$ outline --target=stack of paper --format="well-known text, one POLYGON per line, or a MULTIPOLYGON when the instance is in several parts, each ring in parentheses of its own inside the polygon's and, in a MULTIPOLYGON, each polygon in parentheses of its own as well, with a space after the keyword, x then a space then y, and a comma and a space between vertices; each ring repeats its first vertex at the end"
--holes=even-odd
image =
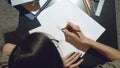
POLYGON ((78 7, 71 2, 72 1, 66 0, 60 0, 62 1, 58 2, 51 6, 47 8, 43 11, 42 12, 37 18, 42 26, 36 28, 32 30, 30 30, 30 33, 38 32, 42 32, 47 33, 54 37, 56 39, 60 41, 61 42, 60 47, 61 50, 63 54, 63 56, 65 56, 69 53, 73 51, 81 51, 83 55, 85 54, 86 50, 85 51, 79 50, 74 47, 70 44, 65 41, 65 39, 64 35, 60 29, 65 27, 68 22, 71 22, 75 24, 80 26, 80 28, 84 35, 91 39, 96 40, 100 37, 105 30, 106 29, 99 24, 93 19, 89 16, 83 11, 78 7))

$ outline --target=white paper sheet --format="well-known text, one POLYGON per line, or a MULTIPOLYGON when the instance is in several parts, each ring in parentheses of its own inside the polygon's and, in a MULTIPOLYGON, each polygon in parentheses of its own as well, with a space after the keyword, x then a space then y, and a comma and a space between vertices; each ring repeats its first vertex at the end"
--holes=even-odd
POLYGON ((12 6, 13 6, 25 3, 30 2, 35 0, 11 0, 11 2, 12 6))
MULTIPOLYGON (((30 30, 30 33, 39 32, 43 32, 47 33, 51 35, 56 39, 60 41, 62 41, 60 46, 61 50, 62 48, 63 56, 65 56, 69 53, 73 51, 77 51, 77 49, 70 44, 66 42, 65 43, 65 39, 64 35, 60 29, 60 28, 64 28, 68 22, 71 22, 75 24, 80 26, 80 28, 84 35, 94 40, 97 40, 102 34, 105 30, 106 29, 99 24, 93 19, 89 16, 83 11, 78 7, 73 4, 73 3, 68 0, 61 0, 60 2, 56 3, 50 7, 49 7, 42 12, 37 18, 41 24, 42 26, 36 28, 32 30, 30 30)), ((85 52, 85 51, 78 50, 81 51, 84 56, 85 52)))
MULTIPOLYGON (((68 0, 70 1, 76 5, 76 6, 80 8, 84 11, 86 12, 85 6, 84 5, 83 0, 68 0)), ((60 1, 62 0, 52 0, 47 7, 47 8, 51 6, 60 1)), ((43 6, 47 0, 40 0, 39 2, 40 6, 43 6)), ((38 10, 37 11, 33 11, 30 13, 36 14, 38 10)))

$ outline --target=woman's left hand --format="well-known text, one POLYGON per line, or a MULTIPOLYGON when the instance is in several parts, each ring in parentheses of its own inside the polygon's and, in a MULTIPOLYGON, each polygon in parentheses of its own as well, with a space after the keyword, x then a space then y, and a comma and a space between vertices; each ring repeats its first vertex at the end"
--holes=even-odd
POLYGON ((65 68, 79 68, 79 66, 83 61, 83 59, 82 59, 77 62, 76 63, 77 59, 81 56, 81 53, 77 52, 73 52, 69 54, 65 57, 63 59, 62 57, 63 63, 65 68))

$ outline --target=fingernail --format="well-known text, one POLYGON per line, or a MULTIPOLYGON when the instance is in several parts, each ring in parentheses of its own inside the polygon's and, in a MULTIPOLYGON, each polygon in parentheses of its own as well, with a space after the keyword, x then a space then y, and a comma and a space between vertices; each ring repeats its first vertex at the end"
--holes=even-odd
POLYGON ((67 30, 64 28, 60 29, 64 32, 67 30))
POLYGON ((81 59, 81 61, 84 61, 84 59, 81 59))
POLYGON ((77 51, 78 54, 83 54, 81 52, 77 51))

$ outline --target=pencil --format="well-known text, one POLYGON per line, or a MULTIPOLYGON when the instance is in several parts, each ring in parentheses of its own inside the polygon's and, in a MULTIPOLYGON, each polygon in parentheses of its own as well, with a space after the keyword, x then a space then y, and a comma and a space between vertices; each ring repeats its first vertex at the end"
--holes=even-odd
MULTIPOLYGON (((78 30, 70 29, 72 30, 67 30, 74 33, 80 38, 80 37, 77 32, 81 32, 82 31, 78 30)), ((64 32, 64 30, 67 28, 64 28, 60 29, 64 32)))
POLYGON ((83 2, 85 6, 87 14, 90 15, 90 11, 88 6, 86 0, 83 0, 83 2))
MULTIPOLYGON (((77 30, 72 29, 68 31, 72 32, 80 32, 82 31, 78 30, 77 30)), ((63 31, 67 28, 61 28, 62 32, 63 31)))

